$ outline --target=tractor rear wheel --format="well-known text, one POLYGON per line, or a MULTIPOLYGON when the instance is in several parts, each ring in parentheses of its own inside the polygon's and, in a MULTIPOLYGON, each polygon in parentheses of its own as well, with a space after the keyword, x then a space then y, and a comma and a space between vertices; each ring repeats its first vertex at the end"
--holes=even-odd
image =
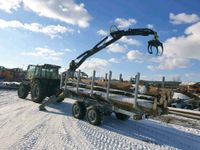
POLYGON ((31 93, 32 101, 36 102, 37 103, 41 103, 46 96, 45 95, 45 89, 43 85, 42 87, 42 84, 38 81, 36 81, 31 88, 31 93))
POLYGON ((23 84, 22 82, 19 86, 18 91, 18 97, 24 99, 26 98, 29 92, 29 90, 28 86, 23 84))

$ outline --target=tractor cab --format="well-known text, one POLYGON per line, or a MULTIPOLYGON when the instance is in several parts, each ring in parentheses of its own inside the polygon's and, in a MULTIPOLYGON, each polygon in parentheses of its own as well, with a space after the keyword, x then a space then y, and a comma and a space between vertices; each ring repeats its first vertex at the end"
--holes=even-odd
POLYGON ((47 79, 59 79, 59 69, 62 67, 58 66, 49 64, 46 64, 42 65, 29 65, 27 70, 26 79, 30 80, 34 78, 47 79))

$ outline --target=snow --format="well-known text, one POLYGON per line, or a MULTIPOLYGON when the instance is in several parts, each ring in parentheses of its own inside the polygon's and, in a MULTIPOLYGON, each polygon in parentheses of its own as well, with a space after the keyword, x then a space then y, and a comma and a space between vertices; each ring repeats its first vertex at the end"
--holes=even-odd
POLYGON ((179 85, 192 85, 196 84, 196 82, 183 82, 179 85))
POLYGON ((19 85, 21 83, 19 82, 2 82, 3 84, 10 85, 10 84, 13 85, 11 84, 19 85))
POLYGON ((200 143, 200 130, 192 130, 191 127, 185 127, 177 125, 166 125, 159 121, 151 120, 152 119, 137 121, 132 120, 124 121, 119 121, 113 116, 104 118, 104 123, 100 126, 95 126, 91 125, 85 120, 79 120, 72 117, 71 111, 71 107, 74 100, 70 99, 65 99, 64 102, 57 104, 53 104, 46 108, 49 110, 45 112, 38 111, 39 104, 31 102, 29 98, 25 100, 19 99, 16 91, 6 91, 0 90, 0 149, 13 149, 17 150, 26 149, 39 149, 58 150, 62 149, 71 150, 89 150, 91 149, 106 150, 104 149, 113 150, 148 149, 149 150, 159 149, 164 150, 179 149, 192 150, 199 149, 200 143))
POLYGON ((17 87, 18 87, 20 83, 18 82, 0 82, 0 88, 7 89, 17 89, 17 87))
POLYGON ((186 100, 191 98, 181 93, 175 92, 174 93, 174 94, 172 98, 173 99, 181 99, 186 100))
MULTIPOLYGON (((138 89, 139 93, 144 94, 147 92, 147 89, 145 85, 139 85, 139 91, 138 89)), ((132 84, 132 86, 134 89, 136 85, 134 84, 132 84)))
POLYGON ((139 93, 144 94, 148 91, 147 90, 146 86, 143 85, 142 87, 140 84, 139 89, 139 93))
MULTIPOLYGON (((196 134, 198 136, 200 136, 200 120, 193 119, 184 117, 183 116, 179 116, 174 114, 169 114, 161 116, 154 118, 155 119, 161 120, 156 122, 161 123, 166 126, 176 128, 177 130, 184 131, 184 132, 196 134), (164 121, 166 122, 161 122, 164 121), (166 123, 167 122, 169 123, 166 123), (188 128, 185 128, 186 127, 188 128)), ((153 121, 155 121, 154 119, 153 121)))

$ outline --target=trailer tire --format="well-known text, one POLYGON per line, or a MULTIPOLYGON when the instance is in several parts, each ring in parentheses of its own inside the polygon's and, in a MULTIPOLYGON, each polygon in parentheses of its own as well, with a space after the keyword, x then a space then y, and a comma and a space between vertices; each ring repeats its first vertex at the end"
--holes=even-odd
POLYGON ((74 103, 72 107, 72 113, 74 117, 75 118, 79 119, 83 119, 85 115, 86 111, 86 109, 84 105, 84 103, 78 102, 78 101, 74 103))
POLYGON ((41 103, 46 96, 45 95, 45 89, 39 81, 36 81, 31 88, 31 95, 32 101, 36 102, 37 103, 41 103))
POLYGON ((130 116, 120 113, 115 112, 115 115, 117 119, 122 120, 124 121, 129 119, 130 117, 130 116))
POLYGON ((87 108, 86 117, 88 122, 93 125, 100 125, 102 122, 102 115, 100 111, 94 106, 91 106, 87 108))
POLYGON ((18 91, 18 97, 24 99, 28 96, 29 90, 28 86, 23 84, 22 82, 19 86, 18 91))

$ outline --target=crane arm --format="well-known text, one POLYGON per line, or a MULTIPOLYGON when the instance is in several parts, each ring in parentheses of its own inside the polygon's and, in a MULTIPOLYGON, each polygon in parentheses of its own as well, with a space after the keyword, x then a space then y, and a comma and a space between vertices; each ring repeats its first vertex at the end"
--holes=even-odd
POLYGON ((91 56, 115 42, 121 38, 121 37, 126 36, 135 36, 139 35, 144 36, 153 35, 154 37, 152 40, 148 41, 148 53, 150 54, 154 53, 152 51, 152 47, 155 47, 157 50, 156 56, 157 54, 158 56, 158 48, 160 45, 162 49, 161 56, 163 52, 163 47, 162 43, 158 40, 158 37, 157 32, 156 32, 151 29, 145 28, 129 29, 125 31, 126 30, 119 30, 114 26, 117 30, 113 31, 110 32, 110 35, 109 35, 104 38, 97 44, 91 49, 90 49, 86 51, 80 55, 74 60, 71 61, 69 68, 70 71, 74 71, 81 66, 81 65, 87 58, 91 56), (109 38, 110 37, 112 38, 109 38))

